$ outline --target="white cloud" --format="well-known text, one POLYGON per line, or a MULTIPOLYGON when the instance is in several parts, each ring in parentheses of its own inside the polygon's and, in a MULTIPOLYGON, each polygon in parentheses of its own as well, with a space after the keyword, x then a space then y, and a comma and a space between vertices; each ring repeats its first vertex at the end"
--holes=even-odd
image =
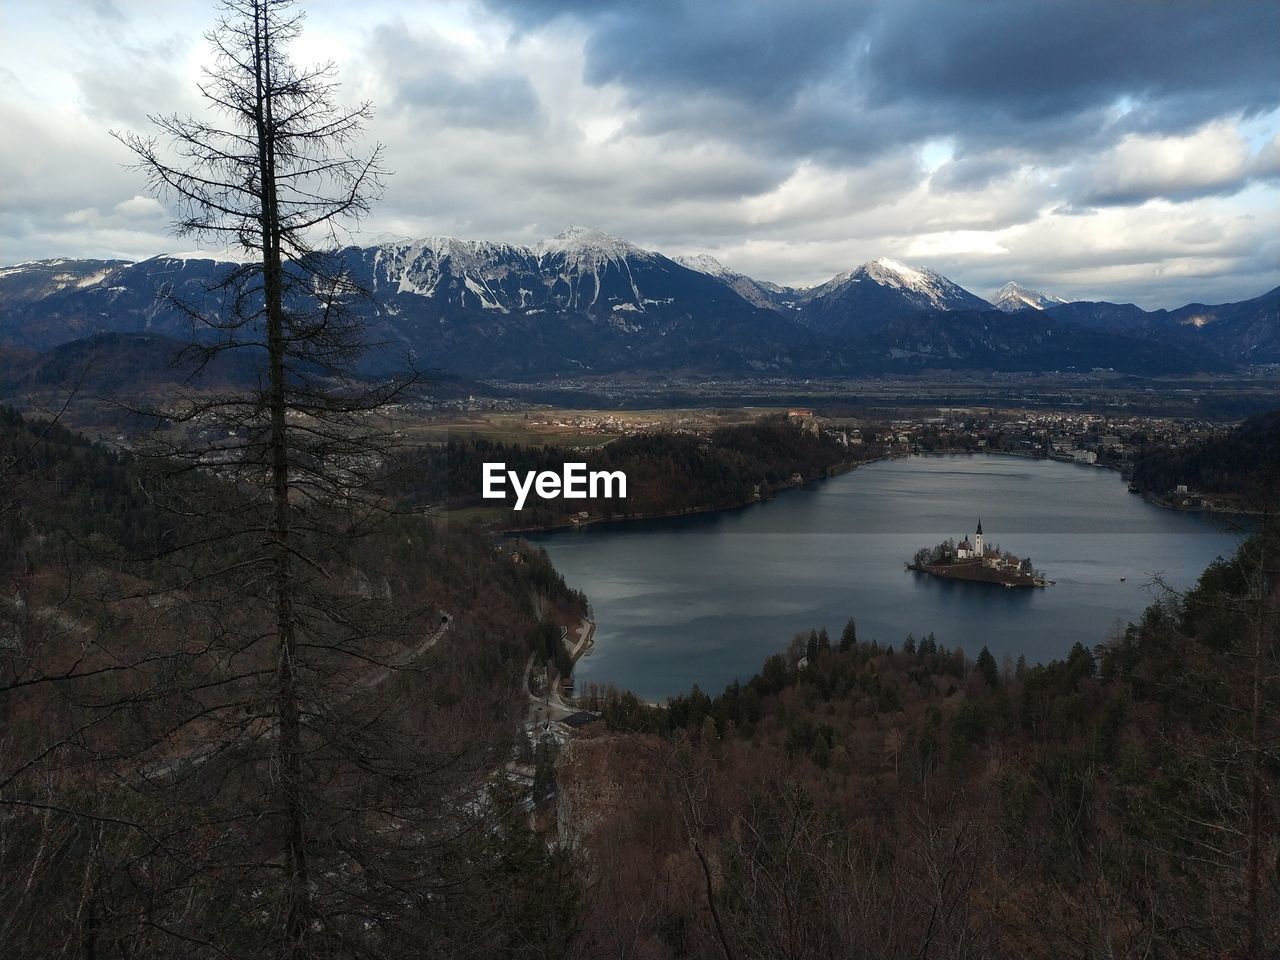
POLYGON ((1218 192, 1235 192, 1243 187, 1253 164, 1248 145, 1237 124, 1228 120, 1218 120, 1184 136, 1147 136, 1131 134, 1095 159, 1084 161, 1066 173, 1065 184, 1074 196, 1087 203, 1141 202, 1153 197, 1183 198, 1218 192))
POLYGON ((996 256, 1007 256, 1010 252, 995 233, 983 231, 959 230, 920 235, 913 239, 907 251, 907 256, 927 260, 941 257, 996 256))
POLYGON ((158 217, 163 217, 166 213, 165 208, 153 197, 135 195, 130 198, 116 204, 113 208, 115 212, 131 219, 152 219, 158 217))
MULTIPOLYGON (((366 230, 528 241, 585 222, 671 253, 712 252, 735 269, 778 282, 814 283, 880 254, 929 265, 981 293, 1012 277, 1064 295, 1132 299, 1147 307, 1255 295, 1280 280, 1272 231, 1280 198, 1280 110, 1241 116, 1239 110, 1163 132, 1143 122, 1163 116, 1158 99, 1078 90, 1069 116, 1027 119, 1038 131, 1057 121, 1053 143, 1037 144, 1024 128, 981 119, 980 109, 949 117, 926 103, 910 115, 893 112, 912 90, 886 90, 865 116, 837 101, 866 95, 865 57, 840 75, 842 43, 829 44, 821 82, 795 85, 791 98, 770 93, 768 82, 732 82, 698 66, 696 39, 681 42, 682 82, 640 88, 637 71, 592 69, 592 26, 568 16, 515 27, 474 0, 412 5, 382 0, 360 5, 313 0, 298 59, 335 59, 344 98, 375 103, 368 139, 384 142, 392 179, 366 230)), ((206 3, 189 0, 160 5, 124 0, 113 17, 71 16, 57 0, 14 12, 0 45, 0 254, 9 262, 43 256, 145 256, 173 246, 162 205, 144 195, 141 174, 123 168, 129 157, 106 133, 111 124, 146 131, 142 114, 193 110, 199 66, 208 59, 198 37, 214 18, 206 3)), ((726 53, 741 71, 755 68, 734 45, 726 53)))

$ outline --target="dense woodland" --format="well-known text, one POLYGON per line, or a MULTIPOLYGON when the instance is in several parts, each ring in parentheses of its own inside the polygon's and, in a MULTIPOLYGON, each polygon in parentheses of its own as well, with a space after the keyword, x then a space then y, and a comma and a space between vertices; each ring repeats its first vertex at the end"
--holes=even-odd
MULTIPOLYGON (((6 957, 259 956, 273 943, 280 850, 271 780, 274 729, 264 622, 271 593, 260 576, 239 574, 245 545, 223 536, 209 549, 210 515, 186 516, 173 505, 196 498, 231 517, 249 514, 256 495, 199 473, 163 478, 152 465, 92 443, 58 426, 0 409, 0 873, 0 944, 6 957)), ((325 871, 313 890, 328 939, 353 938, 349 956, 425 955, 412 946, 427 938, 431 956, 541 956, 565 942, 577 889, 566 857, 536 838, 500 770, 529 749, 522 736, 524 667, 550 625, 582 617, 586 601, 567 587, 541 552, 524 545, 499 549, 481 536, 389 512, 348 550, 325 550, 317 597, 298 591, 303 616, 314 625, 308 702, 303 716, 307 807, 316 831, 308 850, 325 871)))
POLYGON ((1180 449, 1159 449, 1146 454, 1135 463, 1133 480, 1142 490, 1160 496, 1168 495, 1179 485, 1186 485, 1190 491, 1223 500, 1245 509, 1258 511, 1276 508, 1280 488, 1280 410, 1251 416, 1225 436, 1180 449))
POLYGON ((440 445, 419 448, 406 454, 412 479, 405 481, 415 505, 440 504, 455 508, 497 504, 480 498, 483 463, 502 462, 514 471, 560 471, 567 459, 585 461, 588 470, 622 471, 627 475, 627 499, 542 500, 532 495, 521 512, 511 512, 508 524, 520 528, 560 524, 583 509, 596 518, 680 513, 740 506, 768 496, 791 483, 797 474, 804 482, 829 475, 857 458, 837 438, 788 421, 785 416, 773 416, 751 424, 718 428, 705 437, 687 433, 661 432, 626 437, 597 448, 574 451, 571 457, 563 447, 510 444, 474 437, 458 437, 440 445))
POLYGON ((1247 542, 1235 557, 1214 563, 1186 596, 1165 595, 1122 633, 1094 646, 1084 637, 1064 660, 1034 666, 951 650, 931 634, 887 647, 859 641, 852 619, 837 639, 822 630, 799 636, 750 680, 712 697, 696 689, 657 708, 615 691, 591 692, 609 730, 574 743, 561 765, 562 813, 586 850, 599 892, 586 906, 582 956, 789 958, 1272 957, 1280 946, 1280 620, 1276 604, 1280 539, 1274 529, 1247 542))

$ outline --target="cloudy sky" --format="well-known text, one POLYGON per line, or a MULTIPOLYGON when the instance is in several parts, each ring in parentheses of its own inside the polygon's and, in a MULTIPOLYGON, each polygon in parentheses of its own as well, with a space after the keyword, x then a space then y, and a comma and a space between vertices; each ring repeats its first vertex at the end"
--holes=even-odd
MULTIPOLYGON (((732 268, 775 282, 809 285, 881 254, 932 267, 983 296, 1011 278, 1067 297, 1134 301, 1147 308, 1244 299, 1280 284, 1280 6, 1267 2, 1060 2, 989 0, 838 2, 773 0, 460 0, 449 2, 311 0, 295 60, 335 60, 347 99, 373 101, 377 111, 368 136, 384 143, 393 178, 361 237, 430 235, 531 242, 575 224, 591 225, 668 254, 710 252, 732 268)), ((56 256, 140 258, 189 246, 167 235, 167 212, 143 191, 110 129, 148 131, 147 113, 199 112, 198 71, 209 59, 203 35, 215 18, 213 2, 4 0, 0 19, 0 263, 56 256)))

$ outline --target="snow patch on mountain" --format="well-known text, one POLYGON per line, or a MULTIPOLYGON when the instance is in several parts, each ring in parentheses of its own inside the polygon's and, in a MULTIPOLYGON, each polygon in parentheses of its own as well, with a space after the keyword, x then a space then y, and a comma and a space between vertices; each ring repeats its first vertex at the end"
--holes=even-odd
POLYGON ((114 272, 112 268, 106 268, 90 274, 76 281, 75 286, 82 289, 99 284, 114 272))
POLYGON ((928 268, 910 266, 889 258, 881 257, 864 264, 851 273, 851 279, 861 280, 869 279, 883 286, 902 290, 916 300, 938 309, 949 309, 951 301, 964 296, 966 292, 947 278, 928 268))
POLYGON ((822 333, 844 337, 865 335, 875 329, 877 325, 914 312, 930 311, 989 310, 991 304, 929 268, 913 266, 885 257, 869 261, 818 286, 797 291, 795 298, 800 307, 802 323, 822 333))
POLYGON ((862 272, 881 282, 922 292, 931 292, 937 285, 937 281, 945 279, 931 270, 911 267, 890 258, 880 257, 865 264, 860 268, 862 272))
POLYGON ((695 255, 682 255, 671 258, 677 263, 689 269, 714 277, 722 278, 743 276, 741 274, 730 269, 714 257, 708 254, 699 254, 695 255))
POLYGON ((491 284, 504 278, 514 269, 532 265, 532 255, 528 248, 504 243, 465 240, 448 236, 432 236, 416 240, 387 242, 374 248, 372 280, 375 291, 384 283, 395 286, 397 292, 434 298, 449 288, 462 303, 466 298, 465 291, 471 293, 483 309, 506 311, 510 305, 503 303, 501 296, 491 284))
POLYGON ((990 301, 999 309, 1006 312, 1014 312, 1024 309, 1044 310, 1048 307, 1070 302, 1059 297, 1026 287, 1014 281, 1010 281, 1002 286, 990 301))
POLYGON ((605 297, 616 298, 620 280, 624 298, 634 301, 638 312, 643 312, 642 297, 632 269, 635 265, 656 261, 657 255, 599 230, 573 226, 561 234, 531 246, 467 240, 446 236, 433 236, 411 241, 393 240, 373 248, 356 249, 355 254, 372 267, 372 288, 390 287, 402 294, 414 294, 459 307, 508 312, 553 307, 559 309, 586 309, 602 305, 605 297))
POLYGON ((243 264, 257 262, 259 258, 256 254, 246 252, 242 249, 235 249, 227 248, 220 250, 200 250, 181 252, 165 253, 151 259, 157 260, 196 261, 210 261, 218 263, 226 263, 243 264))
POLYGON ((572 226, 560 234, 537 243, 532 250, 539 260, 562 257, 564 266, 581 271, 591 271, 609 263, 622 263, 629 258, 652 258, 652 254, 620 238, 596 229, 579 226, 572 226))
POLYGON ((504 243, 464 240, 448 236, 432 236, 414 241, 393 243, 379 246, 374 263, 384 264, 389 277, 395 277, 400 270, 421 274, 438 274, 447 260, 451 272, 459 276, 471 275, 477 277, 500 267, 511 258, 519 259, 528 258, 531 252, 526 248, 504 243))
POLYGON ((677 263, 689 269, 720 280, 751 304, 768 309, 781 309, 782 298, 787 295, 794 295, 795 291, 767 281, 761 281, 731 269, 709 254, 698 254, 671 258, 677 263))
POLYGON ((479 299, 482 309, 498 310, 504 313, 508 312, 506 308, 494 300, 493 292, 487 286, 469 276, 465 276, 464 281, 466 288, 479 299))
POLYGON ((691 270, 727 281, 745 280, 756 287, 774 294, 794 293, 795 289, 769 281, 756 279, 733 269, 725 265, 713 256, 708 254, 698 254, 696 255, 678 255, 670 258, 675 262, 691 270))

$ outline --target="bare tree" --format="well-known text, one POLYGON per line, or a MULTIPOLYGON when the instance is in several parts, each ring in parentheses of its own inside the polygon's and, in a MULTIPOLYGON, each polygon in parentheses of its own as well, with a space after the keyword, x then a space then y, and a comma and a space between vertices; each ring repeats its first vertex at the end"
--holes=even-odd
MULTIPOLYGON (((196 340, 206 360, 226 350, 265 350, 266 382, 251 394, 191 400, 166 412, 183 425, 230 424, 244 438, 237 451, 221 446, 232 475, 268 488, 270 505, 259 520, 264 551, 249 561, 269 576, 275 650, 274 783, 284 827, 282 955, 300 955, 315 921, 304 778, 303 714, 306 707, 299 652, 305 630, 299 605, 299 565, 322 566, 300 543, 299 526, 336 503, 351 507, 359 472, 377 458, 380 439, 363 418, 395 396, 396 388, 354 389, 350 366, 363 347, 359 325, 348 317, 345 301, 358 293, 330 255, 340 221, 367 213, 383 176, 380 147, 361 157, 349 150, 372 111, 367 103, 349 109, 336 104, 333 64, 303 70, 290 62, 288 46, 300 33, 302 16, 290 0, 223 0, 221 19, 208 37, 216 58, 199 89, 211 109, 211 118, 152 117, 161 138, 124 134, 119 137, 137 156, 153 190, 176 205, 176 233, 241 249, 249 261, 220 280, 211 305, 176 304, 210 335, 196 340)), ((169 461, 208 462, 208 444, 189 443, 197 429, 158 449, 169 461)))
MULTIPOLYGON (((168 521, 137 559, 97 557, 92 595, 81 606, 91 621, 65 623, 3 690, 42 691, 50 738, 5 754, 0 800, 55 815, 2 824, 6 862, 52 865, 45 838, 58 838, 61 875, 82 878, 53 899, 70 933, 46 952, 172 952, 181 946, 205 954, 422 954, 425 934, 441 953, 487 955, 502 937, 493 845, 510 810, 488 785, 504 755, 505 717, 456 707, 448 725, 423 705, 433 694, 418 669, 451 625, 402 571, 380 562, 360 535, 396 522, 377 486, 395 442, 381 411, 407 383, 371 384, 352 372, 364 333, 346 308, 360 295, 333 255, 338 219, 365 212, 382 176, 377 152, 358 159, 348 150, 369 110, 336 108, 331 69, 296 70, 285 54, 300 25, 289 3, 236 0, 210 36, 217 60, 202 86, 217 121, 157 117, 160 139, 125 135, 156 190, 176 203, 178 232, 239 247, 247 257, 196 298, 169 297, 193 322, 193 354, 206 363, 226 351, 246 351, 264 364, 256 389, 194 388, 155 412, 162 426, 143 455, 124 464, 129 493, 168 521), (40 789, 39 776, 52 760, 78 767, 53 791, 40 789)), ((411 556, 422 551, 424 526, 395 527, 394 545, 411 556)))

